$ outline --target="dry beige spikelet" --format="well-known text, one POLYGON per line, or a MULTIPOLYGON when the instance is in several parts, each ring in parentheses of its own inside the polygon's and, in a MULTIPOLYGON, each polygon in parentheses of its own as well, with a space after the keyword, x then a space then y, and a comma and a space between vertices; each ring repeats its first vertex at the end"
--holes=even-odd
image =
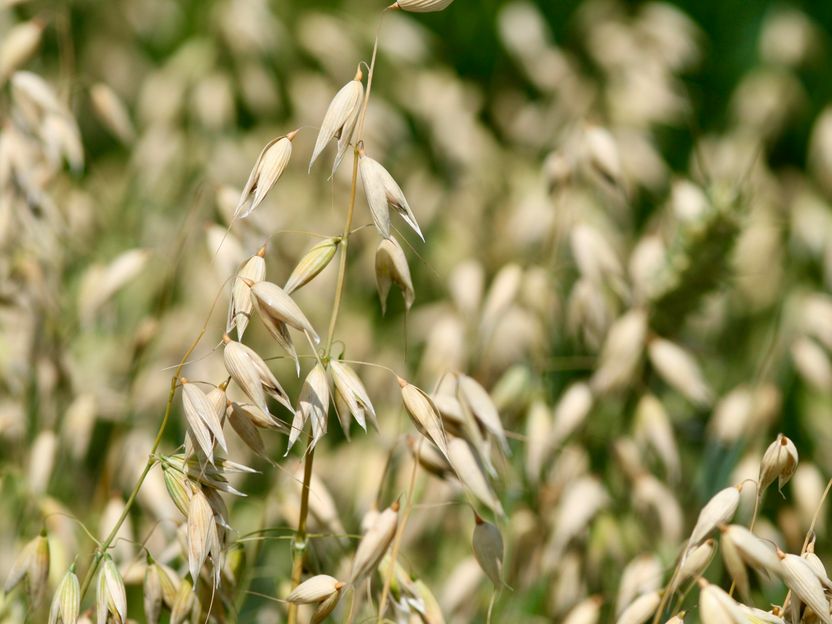
POLYGON ((265 146, 258 157, 247 181, 243 189, 237 206, 233 217, 243 219, 250 215, 260 204, 281 176, 287 165, 292 153, 292 142, 299 130, 295 130, 284 136, 274 139, 265 146))
POLYGON ((551 409, 540 399, 533 401, 526 414, 526 440, 525 469, 528 479, 534 483, 538 482, 544 464, 548 458, 550 448, 548 442, 552 430, 551 415, 551 409))
POLYGON ((651 363, 663 380, 678 391, 695 405, 706 406, 711 403, 713 396, 712 391, 702 375, 700 368, 691 355, 677 345, 665 339, 656 337, 650 341, 648 347, 648 353, 651 363))
POLYGON ((438 410, 430 397, 420 389, 401 378, 398 378, 403 402, 406 410, 410 416, 419 432, 433 442, 446 457, 448 457, 448 447, 441 417, 438 410))
POLYGON ((46 492, 52 475, 59 444, 58 438, 52 430, 44 430, 37 435, 32 445, 27 476, 29 489, 33 495, 39 495, 46 492))
POLYGON ((714 538, 708 538, 700 544, 690 549, 687 553, 679 569, 676 581, 669 591, 674 591, 678 587, 688 580, 697 578, 702 575, 711 561, 716 549, 714 538))
POLYGON ((501 588, 503 584, 502 574, 504 551, 503 539, 498 527, 484 520, 475 513, 475 526, 472 541, 474 555, 480 566, 497 589, 501 588))
POLYGON ((49 624, 56 624, 60 621, 63 624, 75 624, 79 616, 80 610, 80 586, 78 578, 75 573, 73 565, 64 576, 57 587, 50 607, 49 618, 49 624))
POLYGON ((210 529, 214 522, 214 512, 203 491, 199 487, 193 494, 190 501, 187 517, 188 557, 189 571, 194 584, 199 577, 199 573, 209 553, 209 541, 210 529))
POLYGON ((395 501, 392 505, 379 514, 369 529, 362 538, 357 548, 352 564, 350 576, 350 584, 356 585, 374 570, 385 554, 396 532, 398 520, 399 503, 395 501))
POLYGON ((314 246, 302 257, 285 284, 284 291, 289 295, 308 283, 327 267, 334 256, 341 241, 341 237, 331 237, 325 239, 314 246))
POLYGON ((375 274, 377 288, 382 308, 382 314, 386 313, 387 298, 391 287, 393 283, 401 289, 407 311, 411 308, 415 298, 415 293, 407 259, 401 247, 394 237, 390 236, 381 241, 376 251, 375 258, 375 274))
POLYGON ((388 8, 397 8, 409 12, 423 13, 428 12, 436 12, 441 11, 448 7, 454 0, 399 0, 388 8))
POLYGON ((196 601, 196 595, 193 590, 193 584, 187 579, 181 579, 173 604, 171 606, 171 616, 170 620, 171 624, 183 624, 189 617, 195 609, 196 601))
POLYGON ((484 428, 499 441, 504 453, 509 455, 510 451, 504 429, 497 409, 487 391, 475 379, 463 374, 458 374, 458 394, 460 399, 469 409, 484 428))
POLYGON ((675 614, 675 615, 665 622, 665 624, 684 624, 684 619, 686 614, 685 610, 675 614))
POLYGON ((338 148, 332 169, 333 174, 337 169, 346 153, 351 141, 359 115, 363 99, 364 91, 362 83, 362 73, 359 67, 354 79, 345 85, 336 93, 327 110, 323 119, 309 165, 310 172, 314 162, 330 141, 335 137, 338 141, 338 148))
POLYGON ((320 339, 317 333, 300 308, 288 294, 278 286, 270 282, 262 281, 255 284, 250 284, 252 300, 259 316, 269 332, 282 348, 286 350, 293 358, 296 364, 296 370, 299 375, 299 361, 288 330, 288 326, 305 333, 312 340, 317 343, 320 339))
POLYGON ((821 392, 828 392, 832 387, 832 363, 826 351, 815 341, 807 337, 800 337, 791 345, 791 354, 793 362, 801 377, 809 384, 821 392))
POLYGON ((712 531, 719 525, 729 522, 736 511, 739 504, 742 485, 725 488, 715 494, 705 505, 700 512, 695 526, 688 542, 688 549, 698 545, 712 531))
POLYGON ((242 403, 232 402, 230 408, 229 412, 234 413, 236 419, 244 419, 248 421, 257 428, 288 432, 287 426, 281 421, 269 414, 264 413, 261 409, 250 403, 242 403))
POLYGON ((408 447, 423 469, 440 478, 445 478, 452 469, 447 459, 436 447, 433 443, 423 437, 415 436, 408 433, 407 440, 408 447))
POLYGON ((640 399, 635 412, 636 441, 644 441, 652 447, 663 463, 667 472, 668 479, 672 482, 677 481, 680 473, 680 457, 671 422, 661 402, 654 395, 647 393, 640 399))
POLYGON ((238 273, 232 284, 226 327, 226 333, 230 332, 232 328, 236 327, 237 339, 241 340, 250 320, 250 315, 253 304, 249 282, 257 283, 265 279, 266 274, 265 253, 265 247, 261 247, 256 254, 247 260, 238 273))
POLYGON ((233 341, 226 334, 222 339, 225 344, 224 357, 225 367, 231 377, 240 388, 264 414, 271 416, 266 401, 266 394, 270 395, 288 409, 294 411, 288 396, 266 364, 258 354, 242 343, 233 341))
POLYGON ((289 436, 287 454, 299 436, 307 421, 311 423, 312 437, 310 448, 314 447, 327 431, 327 417, 330 397, 329 378, 323 366, 319 363, 311 369, 303 383, 298 402, 299 406, 296 412, 300 414, 300 427, 296 426, 297 418, 296 418, 289 436))
POLYGON ((343 587, 344 583, 331 576, 324 574, 320 574, 310 578, 300 584, 287 596, 286 601, 291 603, 300 604, 308 604, 321 602, 343 587))
POLYGON ((247 416, 248 412, 242 409, 236 404, 230 404, 231 409, 228 410, 227 418, 229 423, 240 439, 248 447, 256 454, 271 461, 267 456, 265 445, 257 427, 254 423, 251 418, 247 416))
POLYGON ((160 619, 164 603, 164 595, 162 585, 162 576, 165 572, 154 562, 149 562, 145 570, 143 585, 143 604, 145 617, 148 624, 158 624, 160 619))
POLYGON ((374 428, 378 431, 378 424, 375 410, 365 387, 358 375, 350 366, 338 360, 332 359, 329 365, 329 369, 332 379, 336 398, 366 432, 367 426, 366 422, 368 418, 374 428))
POLYGON ((782 563, 782 578, 787 587, 804 603, 810 607, 823 624, 832 624, 832 618, 830 614, 829 603, 825 596, 823 587, 812 568, 800 556, 784 553, 778 549, 777 554, 782 563))
POLYGON ((558 448, 585 420, 591 410, 594 401, 592 391, 588 385, 582 382, 576 382, 568 386, 561 396, 554 410, 554 417, 550 440, 551 448, 558 448))
POLYGON ((572 252, 581 275, 596 283, 609 283, 614 290, 619 291, 623 288, 623 279, 624 271, 620 261, 612 246, 599 230, 587 224, 581 223, 573 227, 570 233, 570 244, 572 252))
POLYGON ((221 415, 206 395, 195 385, 191 383, 185 378, 181 378, 183 406, 191 436, 205 455, 209 462, 213 463, 214 459, 213 452, 213 446, 215 441, 222 449, 228 451, 222 428, 221 415))
POLYGON ((724 532, 723 538, 720 542, 722 558, 725 568, 731 577, 741 599, 746 602, 751 603, 749 578, 744 559, 736 545, 731 539, 724 539, 724 532))
POLYGON ((14 560, 8 574, 4 587, 4 592, 8 593, 25 578, 28 580, 28 588, 32 604, 38 604, 43 591, 47 586, 49 570, 49 544, 45 533, 41 533, 26 544, 14 560))
POLYGON ((657 556, 650 554, 644 554, 636 557, 626 565, 620 575, 619 587, 616 599, 616 606, 615 613, 620 616, 624 609, 634 601, 640 595, 660 589, 663 576, 663 568, 657 556))
POLYGON ((699 611, 702 624, 745 624, 748 620, 738 604, 723 590, 717 586, 710 584, 703 579, 699 579, 700 591, 699 611))
POLYGON ((103 124, 124 144, 131 144, 135 137, 135 131, 127 109, 123 102, 109 86, 103 83, 97 83, 90 88, 90 98, 95 112, 103 124))
POLYGON ((779 433, 776 440, 769 445, 761 461, 758 480, 760 489, 764 490, 777 478, 779 490, 791 479, 797 469, 799 458, 797 450, 793 442, 787 437, 779 433))
POLYGON ((607 129, 589 124, 584 130, 584 146, 588 163, 592 168, 610 182, 620 181, 622 173, 621 161, 615 139, 607 129))
POLYGON ((338 605, 341 595, 341 591, 336 591, 320 603, 310 619, 310 624, 319 624, 325 621, 338 605))
POLYGON ((599 596, 592 596, 583 600, 570 610, 563 621, 563 624, 599 624, 603 599, 599 596))
POLYGON ((114 620, 118 622, 127 622, 127 602, 124 582, 115 564, 109 555, 105 554, 98 577, 96 597, 97 624, 107 624, 109 614, 112 614, 114 620))
POLYGON ((654 591, 642 595, 637 598, 628 606, 623 611, 616 621, 617 624, 643 624, 651 618, 659 606, 661 599, 661 595, 659 591, 654 591))
POLYGON ((472 446, 465 440, 461 438, 449 438, 447 448, 449 462, 462 485, 481 502, 497 515, 504 516, 502 505, 489 484, 485 471, 472 446))
POLYGON ((554 529, 548 548, 547 558, 558 560, 569 543, 585 529, 596 514, 610 503, 609 496, 604 487, 597 478, 589 476, 580 476, 569 481, 565 488, 552 522, 554 529))
POLYGON ((424 241, 423 236, 413 213, 400 187, 389 173, 380 163, 361 153, 359 164, 359 170, 366 198, 374 224, 384 239, 390 238, 391 221, 390 216, 390 208, 394 209, 417 234, 424 241))
POLYGON ((595 392, 602 394, 618 390, 628 385, 631 381, 641 360, 647 331, 647 317, 645 311, 638 309, 633 309, 615 321, 608 331, 600 356, 600 363, 592 377, 590 385, 595 392))
POLYGON ((781 563, 772 545, 758 537, 752 531, 741 525, 734 524, 720 527, 723 543, 731 542, 738 553, 747 564, 761 571, 772 574, 781 574, 781 563))
POLYGON ((43 30, 43 24, 35 19, 31 21, 25 22, 16 25, 7 32, 0 46, 0 86, 19 67, 25 63, 34 53, 38 48, 43 30))

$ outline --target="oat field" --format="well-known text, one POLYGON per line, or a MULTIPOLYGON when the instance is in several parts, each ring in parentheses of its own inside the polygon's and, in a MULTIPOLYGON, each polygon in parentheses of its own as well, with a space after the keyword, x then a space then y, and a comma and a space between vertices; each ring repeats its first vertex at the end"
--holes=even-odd
POLYGON ((832 624, 832 526, 832 4, 762 0, 399 0, 392 4, 360 0, 0 0, 0 583, 0 624, 554 623, 571 624, 832 624))

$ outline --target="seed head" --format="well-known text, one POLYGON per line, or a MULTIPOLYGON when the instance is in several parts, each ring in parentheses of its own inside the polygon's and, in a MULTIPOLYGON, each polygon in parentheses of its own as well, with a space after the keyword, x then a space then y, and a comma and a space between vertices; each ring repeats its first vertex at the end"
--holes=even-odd
POLYGON ((264 147, 257 159, 240 197, 234 216, 242 219, 250 215, 260 204, 285 170, 292 153, 292 141, 298 130, 296 130, 285 136, 274 139, 264 147))
POLYGON ((332 169, 332 174, 336 171, 348 149, 359 115, 364 93, 363 86, 361 82, 361 72, 359 68, 355 78, 340 89, 331 102, 324 116, 309 165, 310 172, 314 162, 330 141, 335 137, 338 141, 338 149, 332 169))
POLYGON ((64 576, 56 589, 50 609, 49 616, 49 624, 56 624, 60 621, 63 624, 75 624, 79 616, 80 608, 80 586, 78 578, 75 573, 73 565, 64 576))
POLYGON ((359 162, 359 170, 365 194, 373 221, 383 238, 390 238, 390 208, 394 209, 418 235, 424 242, 424 237, 421 232, 411 209, 400 187, 386 169, 376 161, 362 153, 359 162))
POLYGON ((325 239, 310 249, 299 262, 288 279, 284 287, 285 293, 290 294, 308 283, 327 267, 334 256, 341 239, 336 237, 325 239))
POLYGON ((475 515, 476 521, 472 540, 472 544, 475 557, 483 570, 497 589, 503 586, 502 573, 504 550, 502 535, 496 526, 475 515))
POLYGON ((782 488, 793 476, 797 468, 799 459, 797 450, 793 442, 787 437, 779 433, 776 440, 769 445, 761 461, 758 480, 760 489, 764 491, 777 477, 778 481, 778 490, 782 488))
POLYGON ((319 574, 308 579, 296 587, 289 595, 286 599, 288 602, 296 604, 308 604, 321 602, 339 590, 344 584, 333 577, 325 574, 319 574))
POLYGON ((386 313, 386 303, 391 285, 395 284, 401 289, 407 311, 411 308, 415 297, 410 271, 406 257, 401 247, 394 237, 390 237, 382 240, 377 248, 375 258, 375 269, 376 283, 382 308, 382 313, 386 313))

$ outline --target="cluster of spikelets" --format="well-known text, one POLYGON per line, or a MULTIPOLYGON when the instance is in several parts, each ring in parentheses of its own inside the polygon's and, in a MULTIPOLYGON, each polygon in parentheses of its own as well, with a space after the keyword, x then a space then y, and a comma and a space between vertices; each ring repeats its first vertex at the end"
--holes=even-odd
MULTIPOLYGON (((87 159, 106 182, 67 180, 85 167, 81 136, 64 91, 24 68, 52 27, 38 18, 10 27, 0 43, 0 76, 9 113, 0 133, 0 231, 4 346, 0 432, 14 444, 34 437, 21 492, 4 480, 2 495, 26 501, 0 516, 9 571, 0 619, 48 618, 52 622, 145 620, 184 622, 253 618, 252 602, 265 621, 388 618, 409 622, 480 621, 495 607, 498 621, 624 622, 830 622, 824 524, 825 406, 832 388, 832 302, 824 291, 832 281, 832 112, 818 114, 811 135, 808 172, 773 171, 764 155, 801 109, 800 69, 822 45, 814 25, 796 10, 773 14, 760 34, 760 65, 742 79, 731 99, 728 130, 696 141, 690 176, 672 179, 655 132, 665 124, 681 124, 690 105, 677 76, 697 64, 704 35, 677 9, 654 2, 629 13, 610 3, 587 2, 574 17, 583 47, 579 56, 556 44, 532 4, 512 2, 498 16, 500 39, 532 89, 502 93, 483 103, 445 70, 426 67, 420 31, 390 10, 382 27, 380 47, 403 79, 372 83, 373 62, 337 91, 315 74, 292 67, 289 97, 326 94, 319 118, 292 121, 320 125, 308 169, 336 142, 330 174, 335 193, 362 191, 380 242, 347 268, 346 253, 361 254, 359 227, 338 232, 321 209, 333 191, 297 181, 291 155, 307 131, 291 131, 264 146, 241 191, 214 185, 219 221, 206 227, 207 252, 171 237, 184 258, 146 283, 154 254, 137 247, 76 274, 100 206, 141 196, 145 238, 115 237, 108 251, 133 247, 168 231, 150 211, 156 202, 185 207, 189 173, 209 171, 225 184, 246 180, 236 163, 274 129, 258 128, 244 149, 205 137, 233 127, 231 84, 239 71, 239 98, 254 112, 276 100, 258 54, 271 49, 279 28, 264 2, 219 2, 215 19, 234 59, 233 71, 218 73, 205 40, 190 41, 144 83, 135 122, 114 88, 94 83, 84 97, 104 128, 132 152, 126 182, 105 159, 87 159), (205 335, 221 340, 222 357, 188 349, 187 377, 177 368, 164 422, 187 432, 182 446, 167 453, 170 436, 152 437, 169 372, 155 373, 180 357, 200 329, 215 293, 214 272, 230 297, 224 327, 208 320, 205 335), (460 176, 450 192, 419 163, 399 183, 381 163, 412 118, 424 130, 439 162, 460 176), (68 456, 81 463, 108 420, 135 432, 113 436, 102 463, 103 511, 75 494, 94 490, 58 481, 68 456), (398 218, 424 239, 404 188, 432 241, 424 253, 447 279, 448 297, 415 306, 415 285, 437 280, 408 263, 398 218), (368 322, 361 296, 373 280, 384 310, 391 287, 401 289, 416 350, 406 354, 381 320, 368 322), (289 226, 323 231, 317 244, 262 243, 277 230, 289 226), (316 331, 330 306, 334 259, 340 258, 332 324, 342 330, 316 331), (78 539, 80 520, 97 523, 93 554, 78 539), (388 100, 367 115, 366 150, 363 129, 371 85, 388 100), (348 445, 327 436, 329 415, 337 417, 348 445), (184 107, 205 135, 194 139, 184 128, 184 107), (800 442, 803 459, 785 435, 766 445, 780 427, 800 442), (762 494, 776 479, 787 500, 762 494), (303 446, 301 464, 277 457, 303 446), (118 337, 113 329, 140 312, 139 319, 118 337), (371 435, 350 438, 351 419, 371 435), (481 125, 482 111, 495 121, 498 134, 481 125), (351 154, 355 157, 352 180, 343 178, 351 154), (87 591, 95 593, 95 610, 84 607, 87 591), (120 309, 120 291, 137 293, 120 309), (401 406, 411 425, 394 420, 401 406), (170 301, 176 283, 185 301, 170 301), (544 162, 527 155, 552 150, 544 162), (268 211, 279 194, 280 216, 268 211)), ((312 12, 292 34, 338 84, 353 74, 356 53, 335 19, 312 12)), ((390 7, 412 12, 443 10, 448 1, 410 0, 390 7)), ((117 211, 108 230, 125 230, 117 211)))

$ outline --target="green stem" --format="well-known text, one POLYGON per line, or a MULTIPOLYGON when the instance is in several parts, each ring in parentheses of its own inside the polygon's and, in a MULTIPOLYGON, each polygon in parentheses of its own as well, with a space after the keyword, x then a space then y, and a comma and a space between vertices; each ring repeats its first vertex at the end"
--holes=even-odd
MULTIPOLYGON (((334 339, 335 331, 339 315, 346 277, 348 251, 357 193, 358 170, 362 141, 363 126, 371 90, 378 45, 378 31, 382 25, 380 20, 376 34, 368 76, 367 87, 360 111, 355 133, 350 196, 340 248, 339 266, 335 292, 323 358, 325 362, 329 359, 334 339)), ((295 588, 300 584, 303 567, 303 560, 306 548, 306 528, 308 512, 308 502, 314 456, 310 438, 304 461, 304 476, 301 495, 301 503, 297 530, 294 538, 291 589, 295 588)), ((287 619, 288 624, 296 624, 298 606, 292 603, 288 606, 287 619)))
POLYGON ((128 515, 146 478, 156 461, 156 453, 162 441, 170 416, 180 373, 186 362, 201 340, 206 332, 208 324, 222 290, 220 290, 213 302, 207 318, 198 335, 181 359, 171 379, 169 394, 164 414, 145 466, 126 502, 121 514, 105 540, 95 551, 91 564, 86 573, 81 586, 80 593, 82 601, 88 589, 102 558, 116 537, 118 532, 128 515))

